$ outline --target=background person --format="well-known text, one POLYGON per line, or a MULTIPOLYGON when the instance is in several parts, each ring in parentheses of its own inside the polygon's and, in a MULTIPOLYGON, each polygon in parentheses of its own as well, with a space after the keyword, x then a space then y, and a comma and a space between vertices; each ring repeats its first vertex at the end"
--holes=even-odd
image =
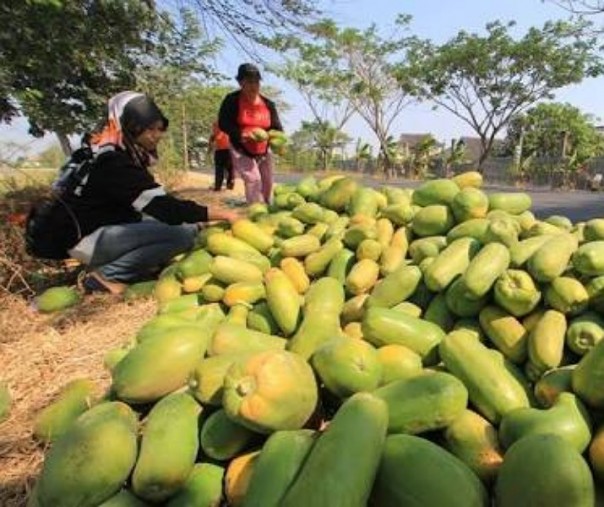
POLYGON ((214 166, 215 170, 214 191, 221 191, 223 182, 226 178, 226 189, 233 189, 234 185, 234 173, 231 159, 229 138, 227 134, 220 129, 217 120, 212 127, 212 133, 209 140, 208 152, 214 150, 214 166))
POLYGON ((222 102, 219 113, 219 128, 228 134, 231 144, 231 154, 234 172, 241 176, 244 183, 247 203, 262 202, 269 203, 272 197, 273 177, 273 163, 268 141, 255 141, 250 137, 252 132, 256 127, 266 130, 283 130, 276 108, 275 103, 260 93, 261 74, 258 68, 252 64, 246 63, 239 66, 236 78, 241 88, 227 95, 222 102))
POLYGON ((82 281, 85 290, 121 293, 126 288, 126 284, 142 280, 170 261, 176 255, 191 249, 199 229, 208 221, 219 220, 234 221, 238 215, 231 211, 207 208, 192 201, 182 200, 170 195, 155 180, 148 168, 156 159, 158 145, 168 127, 168 120, 154 102, 144 94, 127 91, 116 95, 109 100, 108 122, 100 133, 92 136, 90 144, 97 158, 89 172, 74 188, 61 194, 61 204, 54 207, 44 226, 52 230, 52 240, 70 256, 88 266, 88 273, 82 281))

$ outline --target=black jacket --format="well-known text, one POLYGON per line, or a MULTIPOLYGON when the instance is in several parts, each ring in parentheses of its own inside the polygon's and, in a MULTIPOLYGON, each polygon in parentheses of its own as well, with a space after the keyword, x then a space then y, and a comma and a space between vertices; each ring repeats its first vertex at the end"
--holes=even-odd
MULTIPOLYGON (((219 111, 219 116, 218 120, 220 129, 229 135, 231 145, 234 149, 251 157, 257 156, 245 149, 242 143, 241 136, 242 132, 240 127, 237 122, 239 111, 239 98, 242 91, 238 90, 229 94, 224 98, 219 111)), ((271 121, 270 130, 283 130, 283 128, 276 109, 275 102, 262 95, 261 96, 270 112, 271 121)))
POLYGON ((79 192, 62 194, 59 204, 55 205, 49 221, 45 226, 53 230, 53 239, 57 245, 68 250, 77 244, 81 238, 103 226, 138 222, 142 220, 144 213, 162 222, 173 225, 185 223, 204 222, 208 220, 208 212, 207 208, 192 201, 182 200, 167 194, 163 188, 154 179, 149 171, 134 164, 128 153, 122 150, 115 150, 99 154, 79 192))

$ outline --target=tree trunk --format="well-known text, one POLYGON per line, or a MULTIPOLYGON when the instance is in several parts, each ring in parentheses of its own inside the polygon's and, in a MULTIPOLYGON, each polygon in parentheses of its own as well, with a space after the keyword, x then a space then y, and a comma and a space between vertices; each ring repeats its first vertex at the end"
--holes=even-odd
POLYGON ((60 144, 62 150, 66 157, 68 157, 72 154, 73 150, 68 137, 67 135, 61 132, 56 132, 56 135, 60 144))

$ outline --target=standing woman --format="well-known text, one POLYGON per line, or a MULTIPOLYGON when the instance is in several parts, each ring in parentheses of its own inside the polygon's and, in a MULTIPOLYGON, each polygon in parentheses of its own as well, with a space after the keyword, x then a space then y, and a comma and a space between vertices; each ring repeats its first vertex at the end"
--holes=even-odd
POLYGON ((273 179, 273 163, 268 140, 254 141, 251 136, 252 131, 257 128, 265 130, 283 130, 276 108, 275 103, 260 93, 260 85, 261 75, 259 69, 252 64, 246 63, 239 66, 236 78, 241 88, 227 95, 222 102, 219 113, 219 126, 221 130, 228 134, 231 142, 231 154, 234 172, 240 175, 244 183, 247 203, 261 202, 270 203, 272 195, 273 179))
POLYGON ((192 248, 199 229, 208 221, 217 220, 235 221, 237 216, 234 212, 218 209, 209 209, 192 201, 179 199, 169 194, 157 183, 149 170, 157 155, 157 147, 168 126, 168 120, 154 102, 145 94, 126 91, 116 95, 109 100, 108 122, 101 132, 91 137, 91 148, 96 157, 88 173, 61 191, 59 201, 42 223, 32 226, 34 241, 51 241, 55 250, 64 252, 64 258, 73 257, 87 266, 88 273, 82 282, 86 290, 121 293, 129 283, 144 279, 171 260, 176 255, 192 248))

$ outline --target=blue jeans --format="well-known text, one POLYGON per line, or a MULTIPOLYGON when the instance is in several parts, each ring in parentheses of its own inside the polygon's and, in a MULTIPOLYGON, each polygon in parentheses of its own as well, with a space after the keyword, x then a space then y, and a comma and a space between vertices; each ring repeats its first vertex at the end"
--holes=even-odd
POLYGON ((89 266, 108 280, 129 283, 135 282, 149 277, 153 271, 164 266, 175 256, 192 248, 197 234, 197 228, 196 224, 170 225, 152 220, 146 220, 138 223, 105 226, 97 240, 89 266))

